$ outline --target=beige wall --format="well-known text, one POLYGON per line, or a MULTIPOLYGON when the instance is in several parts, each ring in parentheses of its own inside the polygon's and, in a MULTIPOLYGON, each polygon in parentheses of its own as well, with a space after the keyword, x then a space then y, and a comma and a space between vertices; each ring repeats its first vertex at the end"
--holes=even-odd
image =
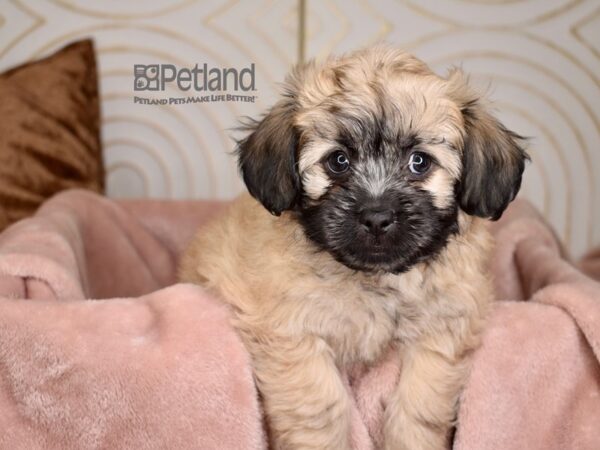
POLYGON ((533 161, 526 173, 522 195, 532 200, 551 221, 574 255, 600 241, 600 172, 600 0, 328 0, 234 1, 214 0, 97 1, 81 0, 3 0, 0 4, 0 69, 43 55, 72 40, 91 35, 96 39, 101 79, 105 157, 108 170, 108 191, 111 196, 194 197, 231 197, 242 189, 231 154, 233 144, 228 131, 240 115, 256 116, 274 100, 278 82, 300 55, 322 57, 330 52, 345 51, 383 39, 411 50, 443 74, 450 65, 460 65, 473 75, 474 83, 487 87, 501 119, 513 130, 532 137, 530 150, 533 161), (168 63, 187 66, 204 62, 220 67, 242 67, 252 62, 257 65, 257 103, 215 103, 199 105, 152 106, 133 104, 133 63, 168 63))

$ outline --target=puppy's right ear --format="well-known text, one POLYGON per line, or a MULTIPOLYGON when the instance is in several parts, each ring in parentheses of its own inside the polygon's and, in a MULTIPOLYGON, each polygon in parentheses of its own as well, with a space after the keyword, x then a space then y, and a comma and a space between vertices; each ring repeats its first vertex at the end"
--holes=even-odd
POLYGON ((244 139, 238 142, 237 152, 239 167, 242 173, 244 181, 251 195, 261 202, 265 208, 275 215, 280 215, 282 211, 290 209, 295 205, 300 189, 300 181, 296 166, 296 157, 298 142, 298 132, 294 125, 294 117, 296 110, 296 101, 292 93, 288 93, 279 102, 275 104, 264 118, 260 121, 253 121, 243 127, 251 133, 244 139))

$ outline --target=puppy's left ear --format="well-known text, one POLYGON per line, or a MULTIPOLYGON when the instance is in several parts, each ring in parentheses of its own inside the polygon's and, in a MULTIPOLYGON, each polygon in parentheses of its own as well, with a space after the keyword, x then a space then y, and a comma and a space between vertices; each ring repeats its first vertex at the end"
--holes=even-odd
POLYGON ((280 215, 282 211, 292 208, 295 204, 300 190, 300 182, 296 166, 296 156, 298 144, 298 133, 294 125, 294 118, 296 101, 294 95, 289 92, 275 104, 264 118, 260 121, 254 121, 244 127, 250 133, 247 137, 239 142, 237 148, 238 164, 243 176, 244 181, 251 195, 261 202, 265 208, 275 215, 280 215))
POLYGON ((460 207, 468 214, 491 219, 498 220, 508 205, 516 196, 520 188, 525 163, 529 158, 523 146, 526 139, 507 129, 489 113, 482 100, 468 85, 466 77, 457 69, 449 77, 450 94, 460 107, 464 120, 465 132, 462 159, 462 177, 457 187, 457 194, 460 207))

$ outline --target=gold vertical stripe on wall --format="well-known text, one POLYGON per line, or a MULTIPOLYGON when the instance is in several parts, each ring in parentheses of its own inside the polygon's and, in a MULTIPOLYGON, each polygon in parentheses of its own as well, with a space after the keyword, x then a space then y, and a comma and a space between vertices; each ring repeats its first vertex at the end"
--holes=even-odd
POLYGON ((298 63, 303 63, 305 60, 306 34, 306 0, 298 0, 298 63))

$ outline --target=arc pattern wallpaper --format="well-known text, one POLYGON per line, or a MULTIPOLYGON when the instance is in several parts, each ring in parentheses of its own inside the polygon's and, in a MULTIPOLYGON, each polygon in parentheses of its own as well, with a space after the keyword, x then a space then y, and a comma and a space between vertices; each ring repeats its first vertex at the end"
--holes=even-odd
MULTIPOLYGON (((108 194, 115 197, 200 198, 230 198, 243 189, 231 153, 241 116, 259 117, 275 99, 279 84, 292 64, 300 60, 350 50, 383 40, 405 48, 429 63, 440 75, 456 64, 471 74, 472 82, 487 92, 498 115, 508 127, 529 138, 532 161, 526 172, 521 195, 532 200, 554 226, 574 257, 600 241, 600 70, 600 1, 594 0, 281 0, 277 1, 157 0, 144 2, 65 0, 6 0, 0 3, 0 66, 2 70, 49 53, 71 41, 91 35, 95 39, 99 62, 103 119, 102 135, 107 169, 108 194), (255 67, 256 93, 255 102, 214 102, 168 105, 134 104, 134 64, 167 64, 191 68, 195 63, 221 68, 255 67)), ((163 96, 183 96, 181 91, 168 86, 163 96)))

